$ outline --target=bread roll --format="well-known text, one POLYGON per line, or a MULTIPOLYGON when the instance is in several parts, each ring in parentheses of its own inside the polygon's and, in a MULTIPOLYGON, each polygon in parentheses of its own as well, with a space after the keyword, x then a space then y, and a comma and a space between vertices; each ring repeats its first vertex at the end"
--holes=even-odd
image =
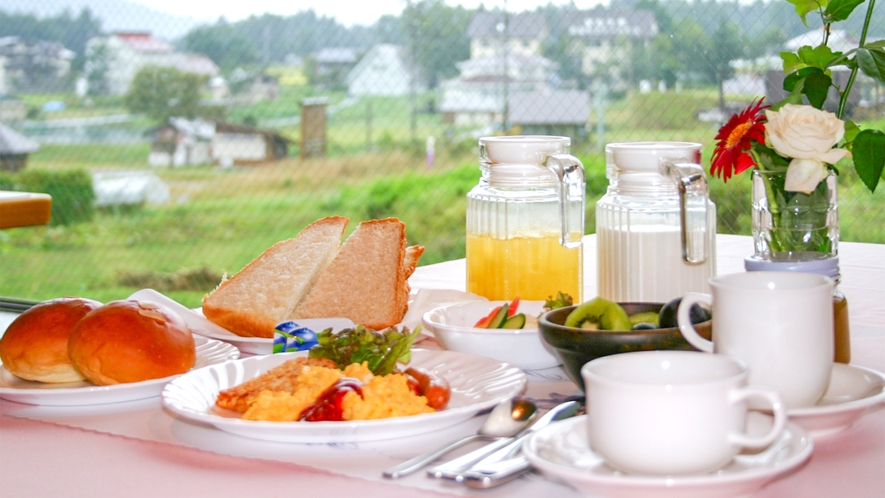
POLYGON ((187 372, 194 366, 196 357, 195 344, 192 334, 184 319, 168 308, 153 302, 129 300, 111 302, 89 313, 77 325, 71 335, 68 345, 68 352, 76 368, 89 380, 98 385, 107 385, 136 382, 166 377, 187 372))
POLYGON ((73 297, 65 297, 39 303, 21 314, 10 324, 0 341, 0 360, 9 372, 22 379, 51 383, 60 383, 81 381, 85 378, 75 369, 68 354, 69 337, 75 326, 86 314, 102 305, 99 301, 73 297))

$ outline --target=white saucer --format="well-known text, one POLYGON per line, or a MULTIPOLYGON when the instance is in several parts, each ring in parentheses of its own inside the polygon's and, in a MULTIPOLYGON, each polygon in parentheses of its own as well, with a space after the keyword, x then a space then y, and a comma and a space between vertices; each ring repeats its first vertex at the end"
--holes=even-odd
POLYGON ((834 363, 829 386, 821 400, 813 407, 790 409, 788 413, 790 420, 802 426, 814 437, 832 434, 848 428, 858 419, 879 405, 885 404, 885 374, 867 368, 839 363, 834 363))
MULTIPOLYGON (((586 495, 613 497, 652 498, 721 498, 751 495, 776 478, 805 462, 812 453, 813 441, 806 431, 797 424, 789 421, 783 435, 766 449, 751 453, 740 453, 729 465, 714 473, 682 476, 658 476, 625 474, 611 468, 589 448, 586 433, 587 416, 581 416, 552 424, 529 438, 522 451, 534 466, 550 478, 562 481, 586 495)), ((748 434, 762 433, 770 428, 771 418, 760 413, 751 413, 748 419, 748 434)))

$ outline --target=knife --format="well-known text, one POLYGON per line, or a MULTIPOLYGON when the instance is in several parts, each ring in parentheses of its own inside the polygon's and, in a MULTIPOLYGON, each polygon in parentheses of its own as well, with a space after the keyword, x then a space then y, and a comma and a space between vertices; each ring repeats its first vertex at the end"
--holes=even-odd
POLYGON ((498 486, 508 482, 530 471, 532 467, 528 459, 521 455, 514 457, 487 464, 480 468, 474 467, 469 470, 464 472, 462 476, 462 483, 469 487, 485 489, 498 486))
POLYGON ((549 411, 528 428, 524 429, 514 437, 501 439, 472 452, 428 470, 428 475, 432 477, 450 479, 460 483, 464 481, 463 473, 475 465, 492 463, 506 457, 517 450, 525 440, 526 437, 556 421, 562 420, 576 415, 581 407, 581 403, 574 400, 558 405, 549 411))

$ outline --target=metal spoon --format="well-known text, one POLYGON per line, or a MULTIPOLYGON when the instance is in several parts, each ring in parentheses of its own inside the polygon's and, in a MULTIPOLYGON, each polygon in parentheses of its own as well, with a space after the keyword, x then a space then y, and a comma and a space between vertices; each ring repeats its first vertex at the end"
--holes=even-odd
POLYGON ((410 474, 424 467, 443 455, 470 442, 477 440, 512 436, 518 433, 537 413, 537 407, 532 401, 522 398, 512 398, 501 402, 493 408, 488 417, 476 434, 471 435, 433 451, 425 453, 383 471, 384 478, 399 478, 410 474))

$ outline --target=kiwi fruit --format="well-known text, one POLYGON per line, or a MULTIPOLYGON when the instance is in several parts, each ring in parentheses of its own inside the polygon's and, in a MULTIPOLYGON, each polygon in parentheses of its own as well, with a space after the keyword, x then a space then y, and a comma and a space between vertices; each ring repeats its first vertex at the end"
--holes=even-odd
POLYGON ((632 325, 626 312, 619 304, 600 297, 597 297, 579 305, 569 313, 563 325, 590 330, 627 331, 632 329, 632 325))
POLYGON ((659 313, 655 312, 640 312, 629 316, 630 322, 635 326, 636 324, 643 323, 651 324, 657 327, 659 322, 659 313))

